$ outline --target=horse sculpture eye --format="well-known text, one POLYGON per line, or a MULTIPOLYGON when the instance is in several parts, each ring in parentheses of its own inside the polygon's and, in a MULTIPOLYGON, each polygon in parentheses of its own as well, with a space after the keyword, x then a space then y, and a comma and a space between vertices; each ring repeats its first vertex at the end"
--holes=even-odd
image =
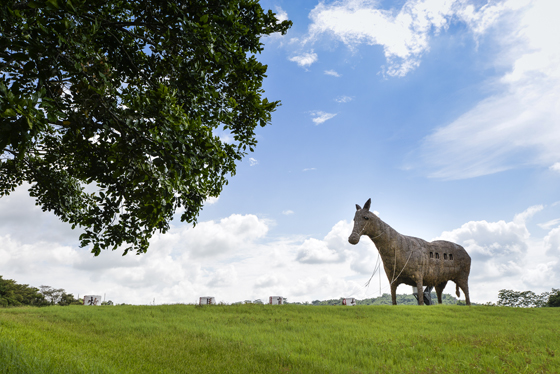
POLYGON ((366 216, 362 217, 366 220, 369 220, 369 217, 366 216))

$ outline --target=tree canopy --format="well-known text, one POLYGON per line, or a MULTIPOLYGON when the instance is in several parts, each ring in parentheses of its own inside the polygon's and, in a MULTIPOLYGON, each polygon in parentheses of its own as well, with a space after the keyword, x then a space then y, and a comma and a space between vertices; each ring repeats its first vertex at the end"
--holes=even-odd
POLYGON ((131 251, 146 252, 149 238, 157 231, 166 232, 176 209, 183 209, 181 220, 194 224, 205 200, 220 193, 229 176, 235 174, 236 163, 256 146, 255 129, 268 123, 279 102, 263 98, 262 84, 267 68, 254 57, 264 49, 260 37, 278 32, 285 34, 291 25, 290 21, 279 21, 272 11, 265 12, 257 0, 171 0, 152 2, 132 0, 48 0, 26 1, 6 0, 0 11, 0 198, 24 183, 30 183, 30 194, 45 211, 51 211, 63 221, 81 229, 80 245, 90 246, 94 254, 126 244, 123 255, 131 251), (225 131, 232 140, 227 142, 216 135, 216 130, 225 131))
POLYGON ((560 289, 554 289, 553 287, 552 292, 549 293, 549 297, 546 306, 551 307, 560 307, 560 289))
POLYGON ((50 286, 42 285, 40 289, 24 284, 19 284, 15 281, 10 279, 4 279, 0 274, 0 307, 25 306, 40 306, 58 305, 62 306, 75 305, 82 305, 82 303, 75 299, 73 294, 67 294, 64 289, 56 289, 50 286))
POLYGON ((0 275, 0 307, 29 305, 38 306, 44 306, 49 304, 37 288, 26 285, 18 284, 13 280, 5 279, 0 275))
POLYGON ((539 295, 531 291, 516 291, 503 289, 499 291, 497 306, 522 307, 549 307, 560 306, 560 289, 554 289, 553 287, 551 292, 544 292, 539 295), (557 299, 557 304, 555 304, 557 299))

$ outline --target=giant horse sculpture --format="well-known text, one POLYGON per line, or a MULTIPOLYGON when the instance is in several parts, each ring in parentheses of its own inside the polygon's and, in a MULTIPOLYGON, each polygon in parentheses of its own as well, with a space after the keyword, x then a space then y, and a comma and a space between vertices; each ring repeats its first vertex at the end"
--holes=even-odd
MULTIPOLYGON (((363 208, 356 204, 357 211, 354 218, 354 227, 348 240, 352 244, 357 244, 362 235, 366 235, 373 241, 379 252, 383 262, 384 269, 391 287, 392 304, 396 305, 396 291, 399 284, 405 284, 417 287, 420 293, 424 286, 433 286, 436 290, 438 302, 442 304, 442 292, 449 280, 456 282, 456 295, 460 297, 459 288, 463 290, 466 298, 466 304, 470 305, 468 284, 471 262, 471 258, 462 246, 451 242, 441 240, 428 242, 419 238, 402 235, 385 223, 376 215, 370 211, 371 199, 368 199, 363 208)), ((419 296, 419 304, 424 305, 423 298, 419 296)))

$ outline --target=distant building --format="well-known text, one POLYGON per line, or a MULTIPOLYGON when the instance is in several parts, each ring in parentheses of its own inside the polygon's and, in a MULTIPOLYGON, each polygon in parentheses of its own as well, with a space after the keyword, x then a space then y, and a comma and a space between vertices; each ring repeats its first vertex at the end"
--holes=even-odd
POLYGON ((199 305, 212 305, 216 304, 215 299, 215 297, 207 296, 205 297, 200 297, 199 301, 199 305))
POLYGON ((356 302, 355 298, 343 298, 342 301, 342 305, 354 306, 357 305, 356 302))
POLYGON ((101 304, 102 299, 100 295, 85 295, 83 299, 83 305, 92 305, 97 306, 101 304))
POLYGON ((285 300, 282 296, 270 296, 269 299, 269 304, 272 305, 283 305, 285 300))

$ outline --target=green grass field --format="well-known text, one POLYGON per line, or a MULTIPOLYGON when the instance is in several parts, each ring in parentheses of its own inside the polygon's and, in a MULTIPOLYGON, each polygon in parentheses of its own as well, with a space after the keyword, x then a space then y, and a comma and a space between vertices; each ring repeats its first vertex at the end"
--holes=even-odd
POLYGON ((472 306, 364 306, 348 307, 291 305, 277 306, 248 304, 198 307, 189 305, 20 308, 0 309, 0 373, 420 373, 560 373, 560 308, 542 308, 528 309, 472 306))

